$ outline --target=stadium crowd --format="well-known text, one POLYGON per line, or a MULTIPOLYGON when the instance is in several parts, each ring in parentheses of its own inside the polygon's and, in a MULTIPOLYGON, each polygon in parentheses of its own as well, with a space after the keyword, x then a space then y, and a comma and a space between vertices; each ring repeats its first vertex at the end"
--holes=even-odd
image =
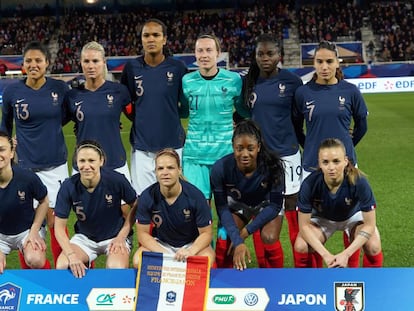
MULTIPOLYGON (((364 248, 363 267, 381 267, 383 258, 375 221, 375 200, 365 176, 354 168, 356 161, 354 147, 366 133, 367 107, 358 88, 344 79, 337 47, 327 35, 357 35, 360 25, 339 5, 314 6, 307 10, 297 10, 302 22, 315 21, 318 14, 323 20, 320 29, 305 29, 302 40, 321 41, 315 50, 313 61, 315 72, 311 81, 304 85, 300 77, 278 66, 282 56, 285 30, 296 21, 290 3, 277 4, 270 1, 257 4, 249 9, 194 11, 156 11, 152 9, 108 14, 94 14, 71 9, 64 16, 31 18, 19 8, 19 14, 10 19, 12 26, 25 25, 25 29, 9 28, 3 34, 3 48, 15 55, 24 43, 22 65, 26 76, 4 88, 0 129, 0 189, 0 201, 5 202, 0 209, 0 275, 6 267, 6 256, 13 250, 18 250, 21 268, 51 268, 46 256, 45 224, 50 232, 50 245, 56 269, 70 269, 75 277, 83 277, 99 255, 107 255, 105 268, 127 268, 133 247, 133 227, 135 223, 140 247, 134 255, 134 267, 140 266, 142 251, 172 253, 177 261, 184 261, 190 256, 209 256, 212 267, 246 269, 252 258, 244 240, 252 234, 258 266, 269 268, 284 267, 283 251, 279 238, 283 215, 289 220, 289 232, 295 267, 323 267, 322 258, 327 267, 358 267, 361 263, 359 249, 364 248), (128 56, 137 54, 142 56, 129 59, 123 68, 119 83, 107 80, 106 56, 128 56), (76 139, 71 178, 68 169, 68 152, 62 128, 72 120, 76 139), (130 135, 131 150, 130 169, 119 130, 122 111, 132 123, 130 135), (46 75, 50 64, 54 73, 82 72, 86 80, 70 88, 65 82, 46 75), (222 49, 230 53, 230 66, 250 66, 244 80, 238 73, 218 67, 216 63, 222 49), (323 247, 330 234, 344 230, 344 250, 336 255, 323 247), (194 53, 199 70, 191 72, 169 53, 194 53), (217 209, 217 243, 213 253, 212 205, 217 209), (75 234, 69 237, 68 220, 72 210, 76 213, 75 234), (337 25, 336 31, 326 32, 323 23, 337 25), (330 104, 339 98, 341 112, 330 104), (56 60, 52 62, 50 44, 55 48, 56 60), (23 216, 16 212, 24 201, 23 216), (181 119, 189 119, 186 132, 181 119), (315 149, 325 139, 329 140, 321 148, 315 149), (351 119, 354 129, 350 137, 351 119), (337 9, 335 16, 328 12, 337 9)), ((362 13, 358 6, 350 5, 357 12, 362 13)))
POLYGON ((356 5, 352 5, 350 1, 335 1, 333 2, 321 2, 321 4, 312 6, 302 6, 298 12, 297 15, 299 38, 302 43, 311 43, 323 40, 333 41, 337 41, 339 37, 348 37, 352 39, 349 41, 361 41, 361 35, 362 19, 364 12, 360 6, 356 5))
POLYGON ((402 61, 414 59, 414 34, 412 30, 413 19, 412 6, 402 1, 388 2, 378 2, 362 5, 365 1, 337 1, 333 2, 313 1, 298 5, 299 1, 277 1, 257 1, 253 7, 240 7, 228 9, 195 11, 158 11, 152 8, 134 9, 124 12, 113 12, 109 10, 94 12, 71 9, 60 16, 54 16, 50 8, 46 8, 41 12, 46 15, 33 18, 24 13, 23 7, 19 6, 13 17, 3 17, 0 24, 0 49, 2 55, 20 55, 24 44, 30 39, 36 39, 48 44, 53 37, 57 41, 58 51, 51 68, 52 73, 80 72, 79 63, 80 49, 87 41, 96 40, 103 45, 108 56, 124 56, 141 54, 142 48, 138 38, 143 21, 154 16, 164 21, 169 29, 168 38, 168 47, 172 53, 191 53, 197 35, 201 33, 215 33, 221 40, 223 51, 229 52, 229 62, 231 67, 249 67, 255 37, 262 33, 269 32, 275 33, 281 42, 289 36, 289 28, 293 23, 297 24, 299 40, 303 43, 317 42, 322 40, 339 41, 343 39, 361 41, 361 29, 364 17, 370 20, 373 31, 378 38, 377 46, 374 52, 377 61, 402 61))
POLYGON ((394 2, 378 3, 372 4, 369 13, 373 31, 379 38, 380 45, 377 50, 377 61, 405 61, 414 59, 414 32, 413 28, 414 22, 413 7, 411 2, 401 1, 392 1, 394 2))

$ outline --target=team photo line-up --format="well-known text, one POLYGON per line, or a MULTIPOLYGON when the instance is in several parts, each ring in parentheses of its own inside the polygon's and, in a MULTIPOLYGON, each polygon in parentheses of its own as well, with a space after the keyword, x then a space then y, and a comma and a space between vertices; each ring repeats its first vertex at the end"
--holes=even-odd
POLYGON ((365 174, 357 168, 356 146, 367 132, 367 107, 358 88, 343 79, 336 44, 326 41, 319 42, 314 55, 315 75, 306 85, 297 75, 279 67, 281 50, 275 37, 268 32, 258 36, 248 73, 244 76, 217 66, 221 41, 213 34, 199 35, 194 49, 198 70, 189 72, 184 64, 170 55, 166 46, 168 29, 159 19, 149 19, 143 25, 141 33, 143 54, 125 63, 119 83, 108 80, 104 47, 93 40, 82 47, 80 60, 84 81, 74 86, 46 75, 51 57, 46 46, 37 41, 28 42, 23 51, 24 78, 4 89, 0 136, 0 274, 6 269, 6 257, 13 249, 18 251, 21 269, 70 269, 75 277, 83 277, 99 255, 106 255, 105 268, 120 268, 139 267, 142 251, 171 253, 177 261, 184 261, 190 256, 207 256, 212 267, 245 270, 253 259, 246 241, 251 234, 258 266, 262 268, 284 268, 284 257, 280 236, 283 217, 287 222, 294 267, 359 267, 362 256, 362 267, 381 267, 383 263, 380 235, 376 225, 376 201, 365 174), (122 112, 131 122, 130 140, 131 156, 128 166, 126 151, 121 138, 120 121, 122 112), (69 176, 68 153, 62 127, 72 122, 76 143, 69 176), (337 231, 342 231, 344 245, 339 253, 329 250, 325 243, 337 231), (53 265, 48 261, 46 239, 49 233, 53 265), (217 211, 217 233, 213 232, 213 207, 217 211), (69 236, 71 211, 75 219, 73 236, 69 236), (136 252, 132 255, 134 227, 138 243, 136 252), (187 119, 188 125, 185 131, 180 119, 187 119))

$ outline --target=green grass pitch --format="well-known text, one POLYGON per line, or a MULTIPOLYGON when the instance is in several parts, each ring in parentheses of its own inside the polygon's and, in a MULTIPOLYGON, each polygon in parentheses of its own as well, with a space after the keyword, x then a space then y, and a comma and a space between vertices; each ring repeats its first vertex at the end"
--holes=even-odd
MULTIPOLYGON (((357 147, 358 161, 359 167, 367 174, 377 201, 377 225, 381 235, 385 267, 414 267, 414 213, 411 209, 411 202, 414 197, 414 183, 411 178, 414 178, 414 120, 414 93, 391 93, 389 94, 364 94, 369 109, 368 132, 357 147)), ((282 229, 281 239, 284 250, 285 260, 285 267, 293 267, 292 253, 287 232, 287 224, 285 223, 282 229)), ((65 134, 70 156, 73 152, 75 141, 72 124, 65 126, 65 134)), ((122 135, 128 156, 130 151, 129 136, 130 123, 124 116, 122 120, 123 126, 122 135)), ((326 243, 332 251, 337 252, 343 247, 341 234, 337 233, 326 243)), ((7 269, 19 268, 17 253, 14 252, 7 257, 7 269)), ((106 265, 102 255, 96 262, 96 268, 102 268, 106 265)), ((74 218, 71 216, 69 229, 72 234, 74 218)), ((254 256, 254 251, 251 245, 251 237, 247 240, 254 256)), ((252 261, 251 267, 256 267, 256 260, 252 261)), ((134 245, 135 252, 137 244, 135 236, 134 245)), ((182 120, 185 127, 187 120, 182 120)), ((49 250, 47 257, 51 258, 49 250)))

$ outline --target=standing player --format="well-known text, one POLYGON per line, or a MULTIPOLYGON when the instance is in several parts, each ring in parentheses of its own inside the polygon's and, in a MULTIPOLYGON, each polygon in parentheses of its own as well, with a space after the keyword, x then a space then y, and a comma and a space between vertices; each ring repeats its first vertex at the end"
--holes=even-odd
MULTIPOLYGON (((202 191, 207 201, 211 200, 210 171, 215 161, 231 152, 231 139, 233 132, 233 112, 235 108, 243 115, 241 94, 242 82, 239 74, 223 69, 218 68, 217 63, 220 52, 220 44, 218 38, 213 35, 202 35, 197 38, 195 46, 195 55, 199 70, 186 74, 183 79, 183 89, 185 100, 183 104, 189 116, 187 135, 183 153, 183 170, 187 179, 202 191)), ((218 232, 221 238, 217 240, 216 249, 218 267, 221 267, 221 258, 225 258, 227 237, 223 228, 219 226, 218 232)))
MULTIPOLYGON (((322 41, 315 50, 314 65, 316 72, 312 80, 297 90, 295 98, 298 117, 305 121, 306 129, 306 140, 303 131, 298 133, 300 143, 304 146, 303 155, 303 179, 318 167, 318 146, 324 139, 332 137, 337 138, 345 144, 347 158, 355 165, 357 164, 355 151, 355 147, 367 131, 367 107, 361 94, 356 86, 344 80, 339 64, 338 51, 334 43, 322 41), (352 135, 350 131, 352 120, 354 125, 352 135)), ((349 267, 359 267, 359 251, 350 260, 349 267)), ((350 244, 344 236, 345 247, 350 244)))
POLYGON ((107 255, 106 268, 128 268, 130 251, 132 247, 132 229, 137 204, 136 193, 124 175, 109 169, 104 169, 105 155, 101 146, 96 141, 86 140, 77 145, 75 158, 79 172, 63 182, 58 195, 55 211, 56 219, 56 236, 63 250, 57 261, 57 269, 65 269, 70 268, 74 276, 80 278, 85 276, 87 268, 93 260, 102 254, 107 255), (71 210, 75 212, 77 220, 75 224, 75 234, 70 240, 64 232, 71 210), (124 201, 131 207, 126 218, 124 216, 120 201, 124 201))
MULTIPOLYGON (((256 47, 255 54, 245 79, 244 92, 245 102, 250 106, 252 119, 257 122, 261 129, 267 146, 281 156, 285 165, 285 192, 284 211, 288 222, 290 239, 293 251, 294 243, 299 230, 298 225, 296 207, 297 195, 300 187, 301 173, 301 156, 292 115, 295 91, 302 83, 301 79, 287 70, 278 68, 278 64, 280 60, 280 48, 274 36, 266 33, 259 36, 256 40, 256 47)), ((283 252, 279 241, 274 245, 264 244, 264 256, 267 257, 269 253, 283 252)), ((253 234, 254 239, 259 235, 253 234)))
MULTIPOLYGON (((259 231, 261 240, 265 244, 273 244, 278 241, 282 222, 281 212, 283 205, 284 183, 284 169, 283 162, 276 153, 272 153, 266 146, 263 140, 261 132, 257 125, 250 119, 237 124, 232 138, 233 152, 217 161, 212 168, 211 181, 217 213, 223 226, 228 233, 231 243, 227 256, 219 259, 224 261, 222 266, 228 267, 230 265, 240 270, 247 269, 246 258, 250 261, 250 253, 244 242, 249 235, 259 231), (229 256, 232 252, 234 256, 229 256)), ((263 259, 266 264, 262 267, 272 268, 283 267, 283 254, 281 258, 279 252, 271 252, 263 259)))
POLYGON ((12 166, 14 154, 14 148, 12 140, 7 133, 0 131, 0 238, 0 275, 6 267, 6 256, 13 250, 19 249, 22 253, 25 264, 30 268, 37 269, 50 269, 50 264, 46 257, 45 230, 43 225, 48 209, 48 204, 47 189, 38 176, 29 170, 23 169, 17 166, 12 166), (34 200, 39 202, 38 206, 34 208, 34 200))
MULTIPOLYGON (((85 83, 82 85, 69 91, 65 100, 66 105, 71 117, 75 123, 75 131, 77 143, 87 139, 98 141, 104 149, 106 157, 105 167, 109 169, 113 169, 125 175, 125 177, 130 181, 130 175, 126 159, 126 153, 121 138, 119 125, 121 112, 130 102, 129 92, 125 86, 119 83, 105 80, 107 70, 106 67, 105 52, 103 46, 96 42, 92 41, 84 45, 81 52, 81 64, 83 73, 85 77, 85 83)), ((76 162, 74 166, 76 169, 76 162)))
POLYGON ((13 119, 15 123, 17 143, 17 153, 19 165, 33 171, 37 174, 48 189, 49 203, 50 208, 46 217, 51 239, 51 249, 55 263, 61 251, 60 247, 55 238, 53 209, 56 202, 56 197, 61 183, 68 177, 67 150, 61 126, 67 122, 64 112, 63 105, 64 96, 69 89, 65 82, 46 77, 46 71, 50 61, 50 54, 46 47, 39 42, 35 41, 27 44, 23 52, 23 67, 27 75, 25 79, 11 85, 5 89, 3 96, 2 119, 1 128, 11 135, 13 130, 13 119))
POLYGON ((131 173, 132 183, 138 194, 156 181, 154 170, 154 159, 157 152, 164 148, 170 147, 175 149, 181 157, 185 136, 184 130, 181 124, 179 101, 182 93, 181 80, 187 69, 183 63, 169 56, 165 48, 167 40, 167 29, 164 23, 156 19, 150 19, 145 22, 141 33, 144 55, 130 61, 125 65, 120 82, 126 85, 133 101, 132 112, 133 123, 131 128, 130 141, 132 146, 131 165, 131 173))
POLYGON ((174 149, 168 148, 157 153, 155 160, 155 169, 158 182, 149 187, 142 193, 136 215, 136 223, 138 240, 141 246, 134 256, 134 267, 138 268, 141 251, 148 251, 175 254, 175 260, 184 261, 189 256, 208 256, 212 264, 215 256, 211 244, 213 235, 211 211, 200 190, 181 178, 181 168, 179 155, 174 149), (150 224, 155 225, 151 236, 150 229, 150 224))
POLYGON ((295 267, 311 267, 308 254, 310 247, 322 257, 327 267, 347 267, 349 257, 362 247, 364 248, 363 267, 382 267, 383 257, 379 233, 376 227, 376 219, 375 212, 376 204, 374 196, 368 182, 360 170, 354 167, 347 157, 345 147, 339 139, 328 138, 321 143, 319 149, 319 164, 320 170, 314 172, 305 179, 302 184, 298 201, 300 231, 295 244, 297 255, 295 262, 295 267), (344 231, 349 237, 351 244, 338 254, 332 254, 324 245, 329 238, 337 231, 344 231))
POLYGON ((199 70, 186 74, 183 79, 183 91, 185 99, 185 106, 189 115, 187 134, 183 152, 183 170, 186 178, 203 192, 207 200, 211 200, 210 177, 210 170, 216 160, 232 152, 231 141, 233 130, 233 113, 235 106, 240 112, 242 100, 241 96, 242 80, 238 73, 218 68, 217 63, 220 52, 220 44, 218 38, 213 35, 202 35, 197 38, 195 46, 195 55, 199 70))

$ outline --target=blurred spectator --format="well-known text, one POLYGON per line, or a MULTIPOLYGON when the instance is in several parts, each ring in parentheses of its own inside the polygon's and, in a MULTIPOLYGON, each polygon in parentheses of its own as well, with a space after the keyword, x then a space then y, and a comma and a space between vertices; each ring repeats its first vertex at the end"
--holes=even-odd
POLYGON ((8 68, 6 64, 2 62, 0 62, 0 75, 2 76, 6 76, 6 71, 7 73, 8 68))

